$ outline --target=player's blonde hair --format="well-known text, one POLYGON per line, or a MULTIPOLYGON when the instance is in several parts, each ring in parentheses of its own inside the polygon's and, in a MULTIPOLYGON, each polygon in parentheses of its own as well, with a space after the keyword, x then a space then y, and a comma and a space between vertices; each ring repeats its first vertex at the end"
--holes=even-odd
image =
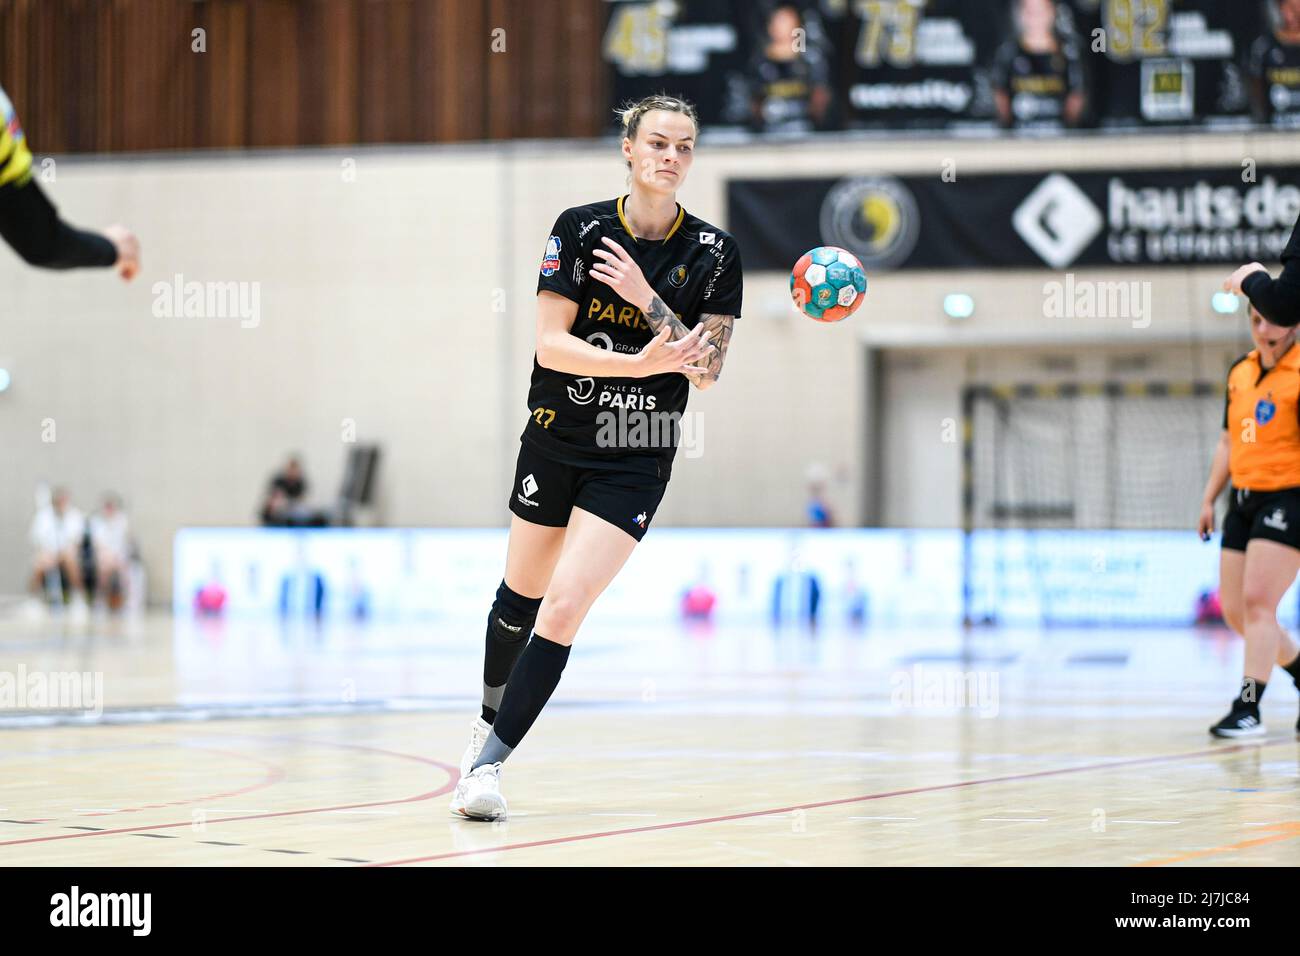
MULTIPOLYGON (((698 135, 700 124, 696 107, 689 101, 662 93, 658 93, 645 97, 638 101, 628 101, 615 111, 621 122, 623 136, 634 142, 642 119, 649 111, 660 110, 685 114, 692 122, 698 135)), ((631 162, 626 164, 631 170, 631 162)))

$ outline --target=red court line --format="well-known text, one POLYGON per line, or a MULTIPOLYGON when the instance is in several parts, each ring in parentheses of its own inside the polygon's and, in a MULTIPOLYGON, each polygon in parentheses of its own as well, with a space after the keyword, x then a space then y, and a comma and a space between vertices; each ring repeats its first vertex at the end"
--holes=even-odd
POLYGON ((871 801, 901 796, 945 791, 992 784, 1140 765, 1148 765, 1225 754, 1295 742, 1287 738, 1257 743, 1229 745, 1187 753, 1138 758, 1085 765, 869 794, 831 800, 675 822, 603 831, 471 850, 456 851, 404 859, 364 864, 368 867, 395 866, 591 840, 609 837, 697 826, 786 813, 801 809, 812 809, 871 801))
POLYGON ((209 753, 217 753, 259 764, 268 770, 262 781, 237 789, 214 794, 203 795, 185 800, 170 801, 166 803, 123 808, 109 811, 99 811, 77 814, 81 816, 103 816, 121 813, 137 812, 144 809, 161 809, 171 806, 179 806, 244 795, 273 785, 282 781, 286 775, 283 768, 255 756, 235 751, 198 746, 194 748, 209 753))
MULTIPOLYGON (((361 751, 415 761, 436 767, 448 773, 448 781, 438 789, 409 797, 382 801, 281 811, 216 818, 205 821, 209 825, 232 822, 386 806, 426 800, 451 792, 459 778, 459 767, 430 758, 362 745, 338 743, 310 738, 298 738, 281 735, 267 736, 225 734, 216 736, 235 736, 247 739, 268 739, 287 740, 361 751)), ((5 841, 0 841, 0 847, 72 839, 79 839, 117 834, 143 832, 193 826, 193 821, 79 832, 5 841)))

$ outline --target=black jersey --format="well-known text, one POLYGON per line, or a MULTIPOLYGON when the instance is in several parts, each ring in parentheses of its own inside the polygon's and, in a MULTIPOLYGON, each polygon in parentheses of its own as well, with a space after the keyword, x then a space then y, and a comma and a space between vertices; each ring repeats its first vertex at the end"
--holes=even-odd
POLYGON ((1059 125, 1064 123, 1064 105, 1069 94, 1083 91, 1084 83, 1082 63, 1076 47, 1071 42, 1062 42, 1057 53, 1033 53, 1025 50, 1018 40, 1011 40, 999 48, 992 69, 992 81, 995 89, 1005 92, 1010 99, 1012 124, 1019 126, 1059 125))
POLYGON ((1260 118, 1279 126, 1290 128, 1300 127, 1300 46, 1281 43, 1274 34, 1259 37, 1251 47, 1247 64, 1247 72, 1251 79, 1262 83, 1264 103, 1258 104, 1263 114, 1260 118))
POLYGON ((814 129, 816 122, 811 109, 811 101, 815 88, 828 86, 828 73, 825 61, 818 52, 810 51, 801 56, 785 61, 771 59, 762 51, 753 59, 750 72, 752 96, 759 108, 759 123, 765 131, 794 132, 808 132, 814 129))
MULTIPOLYGON (((663 240, 635 239, 623 213, 624 197, 566 209, 558 218, 546 242, 537 289, 555 292, 579 304, 571 333, 596 346, 625 354, 639 353, 654 336, 640 308, 623 300, 606 284, 590 276, 589 269, 600 260, 592 254, 593 248, 607 248, 601 239, 608 236, 624 248, 641 269, 650 285, 689 330, 704 314, 740 315, 742 298, 742 265, 733 236, 678 207, 677 219, 663 240)), ((521 438, 552 458, 568 463, 625 468, 667 476, 676 450, 680 419, 685 410, 690 384, 682 374, 673 372, 643 378, 574 376, 541 366, 535 354, 528 404, 531 415, 521 438)))

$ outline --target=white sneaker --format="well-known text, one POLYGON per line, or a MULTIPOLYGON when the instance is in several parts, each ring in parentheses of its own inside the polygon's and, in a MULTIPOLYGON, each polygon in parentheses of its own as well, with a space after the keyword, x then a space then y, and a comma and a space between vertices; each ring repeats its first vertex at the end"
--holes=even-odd
POLYGON ((470 742, 463 754, 460 763, 460 774, 462 778, 468 776, 475 761, 478 757, 493 727, 479 716, 472 725, 470 742))
POLYGON ((499 790, 501 762, 483 765, 472 771, 458 782, 450 804, 452 812, 471 819, 490 820, 504 820, 507 816, 506 802, 499 790))

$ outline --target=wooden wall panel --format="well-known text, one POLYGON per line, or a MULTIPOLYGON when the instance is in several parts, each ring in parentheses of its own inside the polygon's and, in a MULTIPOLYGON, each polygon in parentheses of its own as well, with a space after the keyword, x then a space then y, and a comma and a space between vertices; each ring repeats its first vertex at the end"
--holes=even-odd
POLYGON ((598 46, 608 11, 607 0, 0 0, 0 81, 15 103, 35 150, 61 152, 336 145, 598 135, 603 129, 608 85, 598 46), (491 52, 492 30, 506 30, 506 52, 491 52), (192 30, 206 30, 206 53, 192 52, 192 30))

